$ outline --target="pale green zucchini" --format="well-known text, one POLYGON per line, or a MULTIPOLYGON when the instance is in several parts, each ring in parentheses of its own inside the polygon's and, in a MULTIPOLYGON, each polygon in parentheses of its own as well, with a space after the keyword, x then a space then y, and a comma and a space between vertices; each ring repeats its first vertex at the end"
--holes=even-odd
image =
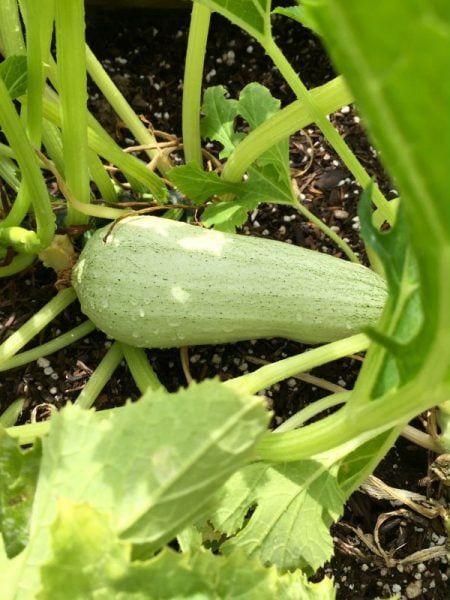
POLYGON ((365 325, 373 325, 379 317, 386 298, 386 287, 383 279, 366 267, 285 243, 247 236, 226 234, 162 218, 141 216, 124 219, 112 228, 108 226, 96 232, 86 245, 73 271, 72 283, 80 300, 82 311, 103 331, 117 340, 139 347, 177 347, 186 345, 223 343, 249 339, 281 337, 307 343, 329 342, 359 332, 365 325))

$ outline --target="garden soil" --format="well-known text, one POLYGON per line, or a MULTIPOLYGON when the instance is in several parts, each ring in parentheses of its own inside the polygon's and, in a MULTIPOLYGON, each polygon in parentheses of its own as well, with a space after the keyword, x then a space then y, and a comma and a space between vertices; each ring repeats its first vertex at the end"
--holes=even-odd
MULTIPOLYGON (((378 479, 349 499, 342 519, 333 527, 336 555, 318 575, 334 576, 339 600, 357 600, 392 597, 444 600, 449 597, 447 561, 441 558, 427 559, 422 550, 444 544, 444 527, 439 517, 425 518, 421 512, 389 498, 389 486, 420 494, 440 503, 448 502, 448 489, 426 478, 435 456, 402 438, 375 471, 378 479)), ((88 12, 87 42, 133 107, 155 129, 181 137, 181 117, 182 79, 189 12, 175 10, 156 12, 88 12)), ((105 353, 109 343, 101 333, 96 333, 43 360, 0 375, 0 411, 19 395, 26 399, 19 423, 46 419, 54 411, 76 398, 105 353)), ((297 185, 306 206, 341 235, 366 260, 359 236, 356 208, 361 190, 313 125, 293 136, 290 143, 291 163, 297 185)), ((224 380, 256 369, 258 365, 302 352, 306 347, 286 340, 276 339, 227 345, 189 348, 184 370, 179 350, 149 351, 150 360, 163 384, 172 392, 185 385, 187 376, 197 380, 217 376, 224 380)), ((294 98, 258 44, 220 17, 214 15, 205 70, 204 85, 224 85, 232 98, 248 83, 254 81, 265 84, 284 105, 294 98)), ((356 356, 313 370, 310 382, 292 378, 265 391, 275 415, 274 425, 280 423, 302 407, 330 393, 321 386, 331 384, 351 389, 364 357, 356 356)), ((20 326, 55 294, 55 278, 51 271, 37 265, 13 279, 0 282, 0 341, 20 326)), ((312 224, 290 207, 266 204, 254 211, 240 233, 271 238, 340 256, 341 251, 312 224)), ((306 30, 280 17, 274 20, 278 41, 308 88, 323 84, 335 74, 318 40, 306 30)), ((376 176, 388 199, 397 195, 381 167, 377 155, 364 133, 361 119, 350 105, 330 117, 370 174, 376 176)), ((125 365, 120 366, 95 404, 100 409, 123 404, 127 398, 137 399, 139 394, 125 365)), ((95 88, 90 84, 90 109, 123 146, 133 146, 134 140, 95 88)), ((43 343, 84 320, 78 308, 71 306, 33 342, 43 343)), ((214 155, 218 149, 212 144, 208 149, 214 155)))

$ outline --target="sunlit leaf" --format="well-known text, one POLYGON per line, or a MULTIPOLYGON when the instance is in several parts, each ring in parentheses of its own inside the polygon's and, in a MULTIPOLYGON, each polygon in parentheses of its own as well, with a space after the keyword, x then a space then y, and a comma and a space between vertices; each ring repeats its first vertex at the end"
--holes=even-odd
POLYGON ((80 600, 84 598, 112 598, 113 587, 112 580, 124 573, 129 566, 130 556, 130 545, 119 540, 107 515, 100 513, 88 504, 76 504, 62 499, 58 501, 56 518, 50 529, 50 542, 52 557, 42 568, 41 591, 37 596, 38 600, 52 600, 60 595, 64 589, 64 600, 80 600))
POLYGON ((265 564, 274 564, 282 570, 299 568, 315 570, 332 556, 333 546, 329 530, 331 523, 339 517, 343 507, 343 496, 337 484, 334 472, 321 463, 312 460, 273 467, 263 463, 249 465, 231 477, 219 494, 219 502, 210 520, 216 529, 229 535, 234 534, 223 546, 224 551, 241 549, 251 558, 258 558, 265 564), (247 521, 248 513, 251 508, 251 513, 247 521))
POLYGON ((75 503, 87 503, 97 510, 108 514, 113 530, 124 539, 156 549, 204 514, 213 495, 233 472, 247 461, 256 442, 266 428, 269 417, 262 399, 239 394, 215 381, 207 381, 174 394, 163 392, 149 393, 139 401, 101 417, 94 412, 82 410, 75 406, 68 406, 52 418, 50 432, 43 445, 43 453, 32 511, 29 541, 24 550, 7 569, 20 570, 21 586, 31 594, 39 584, 40 566, 51 560, 50 527, 54 521, 62 498, 75 503))
POLYGON ((282 600, 333 600, 335 596, 331 580, 327 579, 315 584, 309 583, 301 572, 280 575, 275 568, 265 568, 256 561, 248 561, 242 553, 237 552, 228 557, 216 556, 209 552, 201 551, 186 555, 166 549, 153 559, 143 562, 130 562, 130 545, 119 540, 107 515, 96 510, 86 504, 77 505, 63 500, 58 506, 57 518, 51 529, 52 559, 42 567, 42 588, 37 600, 52 600, 58 597, 64 588, 64 600, 82 600, 92 598, 122 600, 229 599, 238 600, 271 600, 275 598, 282 600))

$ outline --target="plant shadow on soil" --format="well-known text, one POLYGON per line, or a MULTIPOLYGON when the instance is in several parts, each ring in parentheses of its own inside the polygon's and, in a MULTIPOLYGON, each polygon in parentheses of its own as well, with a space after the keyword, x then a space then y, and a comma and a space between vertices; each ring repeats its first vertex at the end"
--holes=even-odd
MULTIPOLYGON (((88 13, 87 39, 92 49, 138 114, 145 115, 155 129, 181 136, 181 85, 189 15, 187 11, 138 12, 92 12, 88 13)), ((448 599, 448 564, 439 558, 419 564, 389 566, 363 543, 349 526, 372 536, 379 516, 394 509, 391 503, 357 492, 350 498, 341 521, 333 527, 336 555, 320 573, 334 576, 340 600, 390 597, 393 592, 399 592, 402 598, 448 599)), ((2 411, 19 395, 27 400, 19 422, 46 419, 50 411, 74 400, 105 352, 108 343, 103 334, 97 332, 44 360, 1 374, 0 407, 2 411)), ((361 191, 315 127, 293 136, 290 144, 291 164, 299 173, 296 182, 309 208, 348 240, 353 249, 364 256, 358 233, 356 206, 361 191)), ((294 98, 257 43, 218 16, 213 16, 205 73, 205 85, 225 85, 233 98, 248 82, 257 81, 265 85, 285 104, 294 98)), ((262 340, 231 345, 190 348, 189 364, 192 377, 199 380, 216 375, 225 380, 257 368, 254 359, 272 361, 301 352, 305 347, 285 340, 262 340)), ((17 328, 54 295, 54 275, 43 267, 36 267, 10 280, 0 282, 0 341, 10 331, 17 328)), ((263 205, 249 217, 241 232, 285 241, 341 256, 340 251, 319 231, 288 206, 263 205)), ((333 77, 333 70, 318 40, 306 30, 282 18, 275 18, 275 25, 279 43, 308 87, 320 85, 333 77)), ((442 541, 445 529, 439 519, 427 520, 410 511, 389 518, 380 529, 380 538, 384 551, 399 559, 442 541)), ((425 488, 418 483, 426 474, 431 458, 426 451, 400 439, 376 470, 376 476, 391 486, 426 494, 425 488)), ((333 114, 333 121, 371 175, 376 175, 388 199, 396 195, 363 131, 360 120, 352 106, 333 114)), ((275 423, 281 422, 304 406, 329 392, 292 378, 265 391, 275 413, 275 423)), ((186 384, 178 350, 155 351, 148 354, 157 374, 171 392, 186 384)), ((123 404, 126 398, 140 396, 126 367, 120 366, 95 404, 99 409, 123 404)), ((134 141, 92 84, 89 102, 90 108, 121 145, 133 145, 134 141)), ((351 389, 361 363, 355 356, 314 370, 313 375, 351 389)), ((30 345, 44 342, 84 320, 78 308, 71 306, 30 345)), ((443 490, 433 485, 430 496, 444 501, 443 490)))

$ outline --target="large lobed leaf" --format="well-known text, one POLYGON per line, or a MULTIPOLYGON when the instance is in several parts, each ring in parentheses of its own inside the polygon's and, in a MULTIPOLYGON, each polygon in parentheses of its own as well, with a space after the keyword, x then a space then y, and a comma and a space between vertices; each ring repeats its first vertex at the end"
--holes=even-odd
POLYGON ((282 570, 303 569, 314 571, 330 558, 333 552, 333 545, 329 529, 330 525, 342 512, 344 499, 336 481, 336 469, 328 464, 310 460, 273 466, 263 463, 252 464, 245 467, 231 477, 219 493, 216 507, 210 519, 216 530, 233 536, 222 546, 225 552, 238 549, 242 550, 251 558, 259 558, 263 564, 274 564, 282 570), (251 516, 247 516, 251 508, 251 516))
MULTIPOLYGON (((204 137, 221 143, 223 147, 221 156, 228 157, 244 135, 234 131, 236 117, 240 116, 245 119, 249 126, 249 131, 253 131, 273 115, 280 110, 280 101, 272 96, 269 90, 263 85, 256 83, 251 83, 244 87, 239 96, 239 100, 228 99, 225 95, 225 89, 221 86, 208 88, 205 93, 203 106, 202 133, 204 137)), ((283 204, 293 204, 294 198, 290 175, 289 156, 289 143, 287 137, 259 156, 257 161, 248 169, 248 178, 240 187, 236 201, 244 205, 250 203, 255 206, 259 203, 268 201, 283 204)))
MULTIPOLYGON (((170 174, 170 178, 185 195, 195 204, 202 203, 214 196, 225 197, 225 200, 209 204, 202 214, 202 222, 208 227, 214 226, 218 230, 234 232, 237 227, 246 221, 248 212, 257 207, 259 203, 268 202, 292 205, 295 201, 290 175, 288 138, 278 143, 259 156, 258 160, 249 168, 245 181, 234 183, 223 180, 217 173, 204 171, 193 162, 173 169, 170 174)), ((223 147, 220 156, 224 158, 228 157, 245 135, 235 131, 235 120, 239 115, 247 121, 251 132, 280 109, 280 101, 273 97, 268 89, 257 83, 251 83, 242 90, 238 100, 226 98, 226 90, 221 86, 209 87, 205 93, 203 106, 202 135, 206 138, 220 143, 223 147)))
POLYGON ((228 557, 219 557, 205 551, 184 555, 165 548, 156 558, 142 562, 130 563, 130 545, 119 540, 107 516, 85 504, 78 505, 65 501, 59 504, 57 518, 51 529, 52 558, 42 571, 42 588, 37 600, 55 600, 64 588, 64 600, 83 600, 90 598, 109 600, 174 600, 178 599, 231 600, 271 600, 275 598, 282 600, 333 600, 335 596, 331 580, 325 578, 320 584, 310 584, 302 573, 280 575, 275 568, 264 568, 260 563, 251 561, 238 552, 228 557))
MULTIPOLYGON (((256 442, 267 426, 268 414, 261 398, 239 394, 214 381, 208 381, 172 395, 162 392, 148 394, 138 401, 104 417, 69 405, 52 419, 49 436, 45 441, 31 517, 29 544, 3 569, 4 589, 2 600, 13 598, 33 598, 40 581, 40 569, 52 559, 50 528, 56 517, 59 505, 59 519, 64 518, 64 502, 83 503, 105 514, 115 534, 134 544, 146 544, 147 552, 158 549, 168 540, 204 514, 213 495, 233 472, 247 460, 256 442)), ((89 543, 89 531, 80 531, 80 543, 89 543)))
POLYGON ((204 114, 201 123, 202 136, 209 139, 219 142, 223 147, 219 155, 220 158, 227 158, 245 134, 235 132, 235 120, 239 112, 238 101, 234 99, 226 98, 226 89, 222 86, 214 86, 208 88, 205 92, 204 97, 204 101, 202 109, 204 114))

